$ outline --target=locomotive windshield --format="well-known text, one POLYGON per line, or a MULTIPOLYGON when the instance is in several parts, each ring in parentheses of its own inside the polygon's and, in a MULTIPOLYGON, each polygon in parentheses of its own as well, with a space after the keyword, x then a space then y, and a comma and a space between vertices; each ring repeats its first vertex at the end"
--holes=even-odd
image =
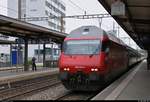
POLYGON ((64 53, 67 54, 90 54, 88 55, 95 54, 99 54, 100 49, 101 47, 100 40, 67 40, 69 41, 65 41, 64 44, 64 53))

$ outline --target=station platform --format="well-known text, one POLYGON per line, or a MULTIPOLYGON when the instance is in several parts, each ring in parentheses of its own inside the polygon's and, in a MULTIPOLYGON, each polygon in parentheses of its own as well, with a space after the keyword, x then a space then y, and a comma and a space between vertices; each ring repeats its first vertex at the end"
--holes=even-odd
POLYGON ((20 71, 0 71, 0 85, 14 82, 19 81, 26 80, 39 77, 50 75, 57 74, 58 72, 58 68, 37 68, 37 70, 35 71, 30 70, 28 71, 22 71, 24 70, 20 71))
POLYGON ((143 61, 130 70, 124 75, 122 77, 118 79, 113 83, 103 90, 97 95, 93 98, 90 100, 149 100, 150 98, 150 70, 147 70, 147 64, 146 60, 143 60, 143 61))
POLYGON ((46 68, 38 67, 37 66, 37 71, 32 71, 31 67, 29 70, 30 71, 24 71, 22 67, 17 67, 19 68, 13 67, 8 67, 4 68, 0 68, 0 77, 6 76, 19 75, 25 73, 29 73, 42 71, 49 70, 54 70, 59 68, 48 68, 44 67, 46 68), (12 69, 12 70, 11 71, 11 69, 12 69))

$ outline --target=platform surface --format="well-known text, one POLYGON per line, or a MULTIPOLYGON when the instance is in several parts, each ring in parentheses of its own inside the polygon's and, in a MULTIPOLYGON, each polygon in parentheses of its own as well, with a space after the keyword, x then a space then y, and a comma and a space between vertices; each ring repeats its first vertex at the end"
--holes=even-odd
POLYGON ((36 71, 32 71, 31 69, 28 71, 19 70, 17 71, 18 70, 8 71, 0 71, 0 79, 8 77, 21 76, 21 75, 30 74, 31 75, 32 74, 46 72, 56 71, 59 69, 57 68, 37 68, 37 70, 36 71))
POLYGON ((109 86, 105 89, 102 91, 91 100, 150 100, 150 70, 147 70, 147 63, 145 59, 144 61, 143 61, 136 66, 124 75, 109 86))

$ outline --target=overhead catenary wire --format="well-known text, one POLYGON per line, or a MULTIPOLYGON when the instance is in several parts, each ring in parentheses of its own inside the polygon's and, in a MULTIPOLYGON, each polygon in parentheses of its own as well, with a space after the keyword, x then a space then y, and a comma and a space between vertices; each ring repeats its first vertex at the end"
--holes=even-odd
MULTIPOLYGON (((84 11, 84 14, 88 13, 85 11, 87 10, 85 10, 79 6, 71 0, 68 0, 69 2, 73 4, 73 5, 77 7, 81 10, 84 11)), ((0 7, 11 10, 12 11, 14 12, 12 13, 18 14, 18 11, 14 9, 1 5, 0 6, 0 7)), ((28 15, 27 14, 28 18, 32 17, 29 15, 28 15)), ((52 18, 56 18, 54 17, 49 17, 52 18)), ((33 17, 36 18, 38 17, 33 17)), ((39 17, 42 18, 43 18, 43 17, 39 17)), ((6 9, 5 11, 7 11, 6 9)), ((72 7, 72 6, 71 5, 71 7, 72 7)), ((26 18, 26 17, 25 16, 25 18, 26 18)), ((44 18, 45 18, 46 17, 44 17, 44 18)))
POLYGON ((87 11, 82 8, 75 3, 71 0, 68 0, 69 2, 84 12, 85 16, 87 12, 87 11))
MULTIPOLYGON (((99 23, 99 26, 101 28, 101 25, 102 25, 102 20, 103 18, 107 18, 108 17, 108 14, 107 17, 105 16, 100 17, 99 15, 98 16, 96 15, 96 16, 95 15, 93 16, 93 15, 90 15, 90 16, 84 16, 84 15, 87 15, 87 11, 82 8, 72 1, 72 0, 68 0, 69 2, 81 10, 84 11, 84 15, 83 16, 80 16, 78 17, 78 16, 75 17, 75 16, 69 17, 69 18, 77 18, 77 19, 93 19, 93 18, 97 18, 99 23)), ((72 7, 72 6, 71 6, 72 7)), ((68 17, 67 18, 68 18, 68 17)))
MULTIPOLYGON (((101 25, 102 21, 102 17, 103 18, 107 18, 109 16, 104 14, 104 16, 99 15, 101 16, 98 15, 100 14, 96 15, 98 14, 94 15, 96 14, 92 15, 94 14, 90 15, 86 15, 86 11, 71 0, 67 0, 76 7, 83 11, 84 11, 84 15, 80 15, 70 16, 62 17, 65 18, 69 18, 84 19, 91 19, 96 18, 101 19, 100 21, 99 19, 99 25, 101 25)), ((49 19, 54 19, 55 17, 32 17, 28 15, 28 17, 23 18, 25 17, 21 18, 21 19, 25 21, 27 20, 28 21, 41 21, 46 20, 47 21, 49 19)), ((10 8, 9 7, 5 7, 1 5, 0 4, 1 7, 6 8, 16 13, 17 15, 18 13, 18 11, 10 8)), ((56 17, 58 18, 59 18, 61 17, 56 17)), ((72 5, 71 7, 73 7, 72 5)))
MULTIPOLYGON (((62 18, 70 18, 83 19, 88 19, 99 18, 100 19, 110 17, 106 14, 104 14, 104 16, 99 15, 101 14, 93 14, 89 15, 83 14, 85 15, 81 15, 67 16, 62 18)), ((21 18, 22 20, 26 20, 25 19, 29 21, 41 21, 50 19, 59 18, 61 17, 32 17, 28 15, 30 17, 21 18)), ((69 2, 81 10, 85 12, 86 12, 86 11, 71 0, 68 0, 69 2)), ((0 7, 9 9, 10 10, 17 14, 18 14, 18 11, 14 9, 7 7, 6 7, 2 5, 0 5, 0 7)))
POLYGON ((23 18, 21 19, 25 19, 29 21, 41 21, 45 20, 59 18, 57 19, 64 18, 68 18, 81 19, 89 19, 102 18, 108 18, 112 17, 108 14, 89 14, 87 15, 76 15, 68 16, 64 16, 60 17, 62 16, 58 17, 53 17, 55 16, 51 17, 29 17, 23 18))

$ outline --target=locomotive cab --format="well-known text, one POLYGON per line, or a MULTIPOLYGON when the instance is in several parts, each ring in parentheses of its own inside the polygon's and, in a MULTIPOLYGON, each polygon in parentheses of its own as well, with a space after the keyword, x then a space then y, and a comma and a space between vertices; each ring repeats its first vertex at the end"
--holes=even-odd
POLYGON ((84 39, 80 40, 67 40, 64 42, 63 49, 60 60, 61 60, 60 65, 61 65, 60 70, 60 78, 63 82, 67 82, 69 84, 73 83, 72 84, 72 85, 76 83, 76 84, 80 85, 83 84, 84 86, 89 84, 92 82, 96 83, 103 80, 103 72, 106 66, 104 61, 105 57, 108 53, 109 52, 109 48, 107 47, 105 51, 106 52, 102 51, 102 45, 101 40, 95 39, 89 40, 91 39, 85 40, 86 39, 82 40, 84 39))
MULTIPOLYGON (((108 42, 107 37, 102 35, 103 34, 102 31, 99 31, 101 34, 93 36, 95 33, 93 34, 90 33, 90 29, 89 31, 87 28, 83 28, 83 31, 86 31, 86 33, 84 32, 83 36, 78 37, 77 35, 75 36, 77 37, 67 37, 64 42, 62 51, 59 62, 60 74, 60 78, 63 83, 67 89, 80 90, 89 90, 89 87, 92 91, 92 88, 96 89, 99 87, 99 84, 96 83, 103 83, 104 81, 104 75, 106 70, 105 70, 107 66, 106 67, 107 59, 109 58, 106 58, 109 52, 108 42), (90 35, 88 37, 87 30, 90 35), (98 85, 97 88, 96 87, 95 85, 98 85)), ((94 30, 92 28, 91 30, 93 30, 92 32, 93 33, 94 30)), ((82 35, 82 32, 80 32, 81 35, 82 35)), ((77 34, 79 33, 77 30, 76 32, 78 32, 77 34)), ((81 28, 80 31, 82 31, 81 28)))

